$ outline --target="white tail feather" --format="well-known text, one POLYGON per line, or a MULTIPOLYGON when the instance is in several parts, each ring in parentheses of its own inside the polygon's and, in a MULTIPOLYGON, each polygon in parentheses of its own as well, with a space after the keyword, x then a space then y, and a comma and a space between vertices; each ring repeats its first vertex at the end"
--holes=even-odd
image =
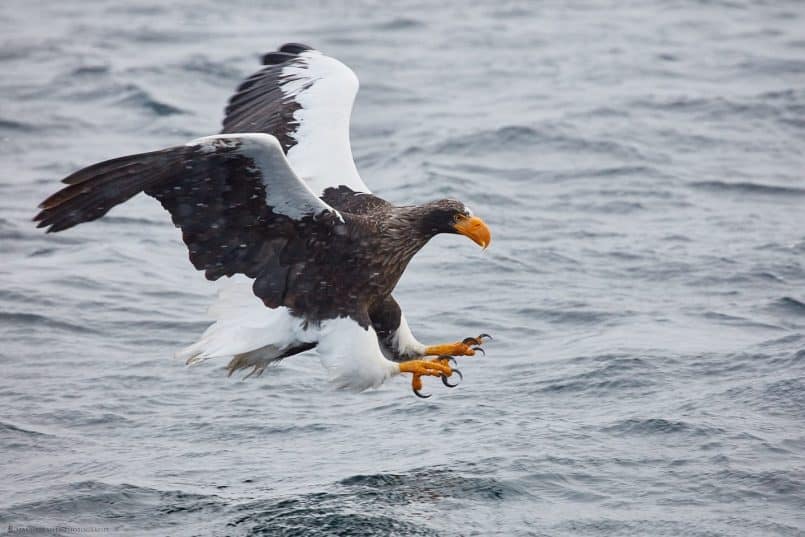
POLYGON ((295 344, 315 341, 315 334, 303 329, 303 319, 292 316, 287 308, 267 308, 251 291, 251 280, 243 276, 236 276, 229 279, 219 291, 216 303, 208 309, 208 314, 217 321, 209 326, 197 342, 177 352, 176 358, 184 360, 190 365, 196 365, 210 358, 231 357, 252 352, 268 346, 278 349, 283 349, 295 344))
POLYGON ((399 373, 399 365, 383 357, 375 331, 371 328, 363 328, 351 318, 340 318, 324 321, 319 325, 306 327, 303 319, 293 316, 287 308, 268 309, 252 292, 250 280, 242 276, 230 278, 220 290, 216 302, 208 311, 216 321, 204 333, 199 341, 176 353, 176 357, 185 360, 188 365, 195 365, 212 358, 231 357, 228 367, 231 375, 235 370, 253 368, 247 376, 262 373, 266 366, 284 356, 289 349, 316 342, 322 364, 329 372, 331 381, 339 388, 358 391, 379 386, 388 378, 399 373))

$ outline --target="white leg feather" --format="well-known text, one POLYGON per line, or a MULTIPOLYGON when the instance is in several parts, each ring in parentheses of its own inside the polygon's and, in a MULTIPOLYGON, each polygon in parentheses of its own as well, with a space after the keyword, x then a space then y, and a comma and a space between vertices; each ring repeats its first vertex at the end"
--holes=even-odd
POLYGON ((365 329, 353 320, 348 318, 339 318, 322 322, 320 329, 317 349, 323 366, 328 370, 331 380, 338 388, 359 391, 377 387, 390 377, 399 373, 399 365, 383 357, 374 328, 365 329))

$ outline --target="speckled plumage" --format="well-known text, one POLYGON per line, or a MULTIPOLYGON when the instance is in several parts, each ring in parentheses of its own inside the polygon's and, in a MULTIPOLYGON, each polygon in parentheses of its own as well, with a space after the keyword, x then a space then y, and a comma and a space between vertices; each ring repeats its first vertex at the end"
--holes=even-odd
POLYGON ((347 315, 366 327, 369 321, 368 311, 376 309, 392 291, 411 258, 435 233, 447 230, 450 215, 464 206, 448 199, 419 206, 396 207, 371 194, 356 193, 344 186, 327 190, 320 205, 286 215, 276 208, 287 196, 301 205, 312 195, 299 180, 278 168, 262 169, 246 150, 247 139, 233 137, 202 139, 199 143, 116 159, 82 169, 64 180, 69 185, 44 201, 37 222, 51 231, 58 231, 101 217, 110 209, 141 191, 159 200, 182 232, 191 263, 211 280, 240 273, 254 279, 253 291, 268 308, 286 307, 310 323, 347 315), (435 225, 427 223, 436 216, 435 225))

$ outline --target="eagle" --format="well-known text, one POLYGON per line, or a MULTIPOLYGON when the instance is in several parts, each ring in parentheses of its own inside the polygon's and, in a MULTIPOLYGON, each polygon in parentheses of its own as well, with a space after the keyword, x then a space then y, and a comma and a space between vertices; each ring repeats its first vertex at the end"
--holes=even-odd
POLYGON ((66 186, 43 201, 34 220, 48 232, 58 232, 102 217, 113 207, 142 192, 158 200, 180 230, 192 264, 211 281, 227 275, 232 285, 223 289, 211 311, 217 319, 196 342, 175 354, 191 365, 216 357, 229 358, 228 373, 246 369, 247 375, 261 374, 269 364, 315 348, 336 386, 359 391, 378 386, 393 376, 410 373, 413 392, 424 399, 422 377, 438 376, 447 387, 454 387, 462 377, 453 357, 475 355, 490 336, 485 334, 445 344, 426 345, 416 340, 392 292, 412 258, 436 234, 447 233, 464 235, 486 250, 492 237, 488 226, 462 202, 445 198, 418 205, 397 206, 373 194, 361 179, 353 159, 349 136, 350 116, 359 85, 355 72, 338 60, 303 44, 289 43, 263 56, 261 69, 241 83, 227 105, 221 133, 163 149, 116 158, 88 166, 62 179, 66 186))

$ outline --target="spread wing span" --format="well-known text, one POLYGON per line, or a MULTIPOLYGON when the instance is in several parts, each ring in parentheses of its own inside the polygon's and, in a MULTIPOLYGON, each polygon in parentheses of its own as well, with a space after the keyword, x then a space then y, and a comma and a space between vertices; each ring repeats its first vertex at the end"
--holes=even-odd
POLYGON ((230 100, 225 112, 222 133, 261 132, 275 136, 280 142, 294 171, 319 197, 329 187, 346 186, 356 192, 371 192, 360 177, 354 162, 350 142, 350 116, 359 85, 358 79, 351 69, 339 61, 305 45, 291 43, 283 46, 277 51, 266 54, 263 58, 264 67, 241 84, 230 100))
POLYGON ((276 138, 266 134, 213 135, 193 141, 186 145, 108 160, 85 168, 63 179, 67 186, 42 202, 36 221, 49 232, 59 231, 101 217, 113 207, 142 192, 157 199, 171 214, 174 224, 182 230, 182 238, 188 248, 191 262, 211 280, 239 273, 255 279, 253 291, 269 308, 293 302, 293 280, 304 277, 306 261, 327 256, 332 235, 342 233, 343 219, 339 213, 316 196, 291 170, 276 138), (287 274, 293 266, 293 275, 287 274))

